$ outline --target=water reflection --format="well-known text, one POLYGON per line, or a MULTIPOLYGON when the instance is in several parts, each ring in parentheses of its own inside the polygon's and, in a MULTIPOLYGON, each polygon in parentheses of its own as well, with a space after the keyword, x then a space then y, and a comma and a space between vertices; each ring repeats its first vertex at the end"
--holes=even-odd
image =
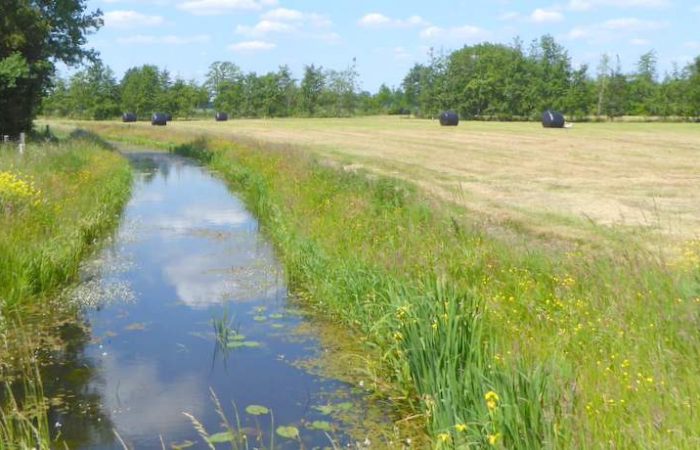
MULTIPOLYGON (((115 429, 128 445, 137 448, 161 448, 161 439, 167 446, 189 440, 204 444, 183 411, 194 415, 211 432, 220 431, 221 420, 210 400, 210 389, 218 394, 226 414, 234 420, 234 402, 242 412, 250 404, 264 405, 273 410, 276 424, 297 426, 307 447, 330 445, 326 432, 307 426, 315 420, 327 421, 342 430, 342 422, 331 416, 329 410, 317 407, 342 400, 363 401, 342 383, 305 372, 295 361, 320 354, 318 343, 312 336, 292 337, 292 331, 305 321, 286 307, 286 290, 272 246, 259 235, 257 223, 222 183, 202 169, 182 159, 161 154, 132 154, 134 166, 142 171, 115 240, 85 270, 86 284, 74 292, 77 299, 82 301, 94 337, 78 336, 70 357, 62 354, 62 370, 53 377, 65 385, 67 406, 53 418, 62 424, 63 436, 72 448, 121 448, 111 431, 115 429), (227 314, 231 317, 225 325, 238 335, 218 346, 212 321, 227 314), (78 414, 79 405, 90 405, 85 414, 78 414)), ((249 431, 261 426, 268 443, 271 422, 241 413, 241 427, 249 431)), ((277 438, 284 448, 299 448, 299 442, 277 438)), ((339 443, 348 439, 340 430, 332 433, 339 443)))

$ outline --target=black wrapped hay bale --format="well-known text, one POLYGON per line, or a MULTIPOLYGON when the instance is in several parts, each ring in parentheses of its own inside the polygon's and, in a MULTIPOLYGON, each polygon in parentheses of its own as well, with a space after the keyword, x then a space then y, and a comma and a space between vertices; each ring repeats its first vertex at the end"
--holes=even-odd
POLYGON ((137 116, 133 113, 127 113, 129 112, 122 114, 122 121, 125 123, 136 122, 137 120, 137 116))
POLYGON ((167 118, 165 114, 161 113, 154 113, 151 118, 151 124, 155 126, 165 126, 167 123, 167 118))
POLYGON ((459 123, 459 118, 458 114, 452 111, 446 111, 441 114, 439 118, 441 126, 457 126, 459 123))
POLYGON ((228 114, 224 112, 217 112, 215 117, 216 121, 220 121, 219 122, 228 120, 228 114))
POLYGON ((565 120, 564 115, 560 113, 555 111, 548 110, 543 113, 542 119, 542 123, 543 127, 548 128, 565 128, 565 120))
POLYGON ((173 120, 172 115, 173 114, 167 113, 163 114, 165 115, 166 122, 169 122, 173 120))

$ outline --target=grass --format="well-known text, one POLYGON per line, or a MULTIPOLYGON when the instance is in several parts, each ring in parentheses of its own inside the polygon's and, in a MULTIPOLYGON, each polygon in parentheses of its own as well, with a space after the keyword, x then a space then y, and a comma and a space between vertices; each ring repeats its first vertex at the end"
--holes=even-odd
MULTIPOLYGON (((265 144, 237 144, 220 137, 180 146, 176 152, 201 157, 240 193, 278 247, 290 287, 319 315, 356 331, 362 338, 371 366, 359 369, 375 371, 375 387, 384 391, 408 417, 421 420, 437 448, 495 447, 502 448, 695 448, 699 447, 700 351, 700 243, 686 238, 673 260, 630 237, 628 229, 593 226, 586 230, 606 245, 597 246, 541 239, 533 244, 530 226, 512 227, 506 237, 473 209, 450 205, 419 181, 415 184, 345 167, 313 154, 265 144)), ((158 139, 162 130, 135 129, 142 139, 158 139)), ((590 132, 605 135, 605 128, 590 132)), ((516 138, 523 130, 511 129, 516 138)), ((345 135, 351 147, 357 143, 345 135)))
POLYGON ((6 176, 0 180, 0 227, 4 231, 0 236, 0 299, 4 314, 24 302, 34 300, 37 296, 54 294, 56 289, 76 279, 79 263, 101 235, 118 221, 121 208, 128 197, 131 178, 129 166, 119 155, 109 152, 96 141, 84 137, 57 144, 38 145, 30 143, 25 154, 21 155, 10 149, 0 149, 0 172, 6 176))
POLYGON ((80 263, 105 233, 112 229, 119 219, 121 209, 130 194, 131 174, 128 163, 98 139, 86 134, 77 134, 72 138, 56 143, 30 143, 22 156, 12 146, 0 147, 0 275, 0 378, 5 385, 5 391, 0 394, 0 448, 51 448, 51 444, 46 416, 48 408, 41 386, 40 367, 37 352, 50 334, 56 332, 51 317, 66 315, 57 311, 67 309, 56 300, 64 286, 77 280, 80 263))

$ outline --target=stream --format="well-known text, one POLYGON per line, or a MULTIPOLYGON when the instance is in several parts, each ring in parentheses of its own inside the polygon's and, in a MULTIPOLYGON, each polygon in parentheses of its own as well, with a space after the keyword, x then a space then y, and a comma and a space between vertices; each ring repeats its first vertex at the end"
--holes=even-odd
MULTIPOLYGON (((61 444, 73 449, 209 448, 192 421, 197 420, 215 440, 228 435, 213 395, 234 432, 245 434, 250 448, 321 448, 369 446, 357 424, 367 422, 372 409, 362 391, 308 369, 303 362, 319 357, 324 351, 313 332, 308 320, 291 302, 272 245, 259 233, 258 224, 222 181, 192 161, 172 155, 153 153, 128 153, 137 174, 132 197, 123 214, 120 227, 99 253, 84 265, 82 283, 70 294, 81 306, 83 323, 64 325, 61 334, 70 345, 44 372, 44 387, 54 406, 50 413, 50 426, 61 444)), ((217 448, 232 448, 230 444, 217 444, 217 448)))

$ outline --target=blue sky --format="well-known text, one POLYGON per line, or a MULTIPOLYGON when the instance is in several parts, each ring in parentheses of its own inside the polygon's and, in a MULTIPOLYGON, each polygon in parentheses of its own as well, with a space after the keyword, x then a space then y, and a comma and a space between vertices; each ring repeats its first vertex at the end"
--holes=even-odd
POLYGON ((517 35, 526 43, 548 32, 568 49, 574 64, 588 63, 593 73, 602 53, 619 55, 626 70, 633 68, 639 55, 653 49, 658 53, 660 74, 671 69, 673 61, 683 65, 700 53, 700 0, 612 0, 492 1, 438 0, 429 1, 342 0, 88 0, 88 7, 104 11, 105 26, 89 38, 89 44, 100 52, 103 61, 115 70, 119 79, 128 67, 150 63, 166 68, 175 76, 202 81, 210 63, 217 60, 234 62, 245 71, 267 72, 287 63, 298 78, 304 65, 313 63, 327 68, 344 69, 356 57, 363 88, 374 92, 381 83, 398 86, 407 71, 415 62, 426 62, 429 48, 448 51, 483 41, 510 43, 517 35))

